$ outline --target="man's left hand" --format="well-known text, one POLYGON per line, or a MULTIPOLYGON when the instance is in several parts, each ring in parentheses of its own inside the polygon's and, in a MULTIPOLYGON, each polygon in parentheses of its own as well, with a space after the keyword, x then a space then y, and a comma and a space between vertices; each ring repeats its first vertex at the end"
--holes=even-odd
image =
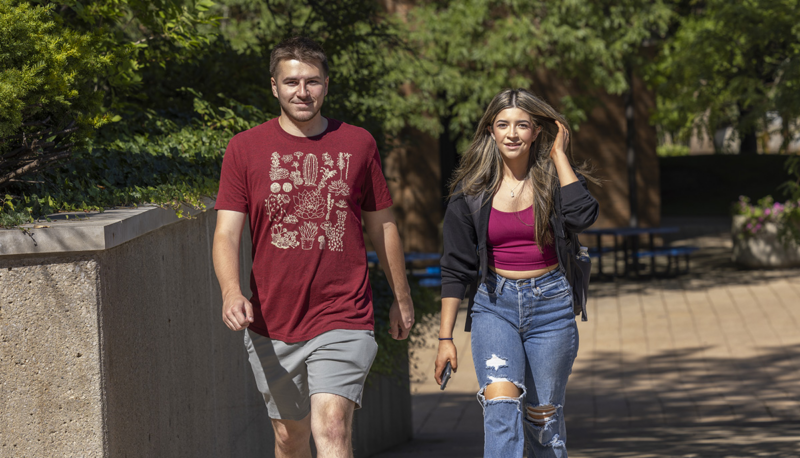
POLYGON ((414 316, 414 309, 412 301, 410 299, 400 302, 395 299, 392 304, 389 311, 390 327, 389 332, 394 340, 402 340, 407 338, 412 327, 415 321, 414 316))

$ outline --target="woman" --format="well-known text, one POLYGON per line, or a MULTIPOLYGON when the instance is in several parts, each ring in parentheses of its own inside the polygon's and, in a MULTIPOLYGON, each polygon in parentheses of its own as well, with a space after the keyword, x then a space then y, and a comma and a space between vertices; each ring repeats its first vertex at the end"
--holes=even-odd
POLYGON ((578 347, 578 332, 574 316, 586 310, 573 308, 572 289, 565 276, 571 254, 569 233, 578 233, 595 222, 599 205, 587 190, 584 167, 572 168, 568 125, 562 116, 546 103, 523 89, 501 91, 492 101, 481 119, 469 150, 464 155, 451 184, 451 193, 443 227, 444 253, 441 261, 442 279, 442 308, 435 376, 439 384, 447 361, 457 370, 457 355, 452 336, 457 310, 470 283, 473 296, 468 313, 467 328, 471 327, 472 352, 480 387, 478 399, 484 407, 485 457, 523 457, 524 437, 528 437, 528 457, 567 457, 563 409, 566 385, 578 347))

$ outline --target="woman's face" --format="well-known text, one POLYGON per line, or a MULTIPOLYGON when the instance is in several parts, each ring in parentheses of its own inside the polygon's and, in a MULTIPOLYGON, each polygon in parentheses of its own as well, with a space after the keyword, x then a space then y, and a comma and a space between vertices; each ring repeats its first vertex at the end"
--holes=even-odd
POLYGON ((535 125, 528 113, 518 108, 507 108, 499 113, 496 117, 489 131, 495 141, 500 152, 507 159, 514 159, 522 157, 527 158, 532 144, 542 128, 535 125))

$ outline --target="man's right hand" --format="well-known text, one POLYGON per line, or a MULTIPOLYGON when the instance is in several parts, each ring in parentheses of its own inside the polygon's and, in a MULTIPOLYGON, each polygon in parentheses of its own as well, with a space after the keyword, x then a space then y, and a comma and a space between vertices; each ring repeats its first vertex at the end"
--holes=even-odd
POLYGON ((232 331, 239 331, 246 328, 254 321, 253 316, 252 304, 241 294, 231 294, 224 298, 223 305, 223 321, 232 331))

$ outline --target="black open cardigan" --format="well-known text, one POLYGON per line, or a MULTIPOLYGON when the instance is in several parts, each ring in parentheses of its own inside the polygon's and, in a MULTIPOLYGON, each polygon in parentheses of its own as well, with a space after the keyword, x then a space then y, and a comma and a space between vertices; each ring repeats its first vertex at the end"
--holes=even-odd
MULTIPOLYGON (((449 202, 445 214, 443 229, 443 239, 444 251, 440 262, 442 277, 441 298, 452 297, 463 299, 471 284, 466 331, 471 329, 471 312, 480 274, 480 283, 485 283, 488 269, 487 241, 488 225, 493 196, 486 193, 476 196, 470 196, 460 193, 460 184, 449 202)), ((582 175, 577 174, 579 181, 563 187, 556 187, 554 193, 554 208, 549 218, 554 237, 559 264, 559 268, 572 285, 572 280, 568 263, 572 262, 572 234, 580 233, 596 221, 600 206, 588 191, 586 180, 582 175)), ((574 301, 575 314, 581 314, 583 322, 588 319, 585 306, 574 301)))

